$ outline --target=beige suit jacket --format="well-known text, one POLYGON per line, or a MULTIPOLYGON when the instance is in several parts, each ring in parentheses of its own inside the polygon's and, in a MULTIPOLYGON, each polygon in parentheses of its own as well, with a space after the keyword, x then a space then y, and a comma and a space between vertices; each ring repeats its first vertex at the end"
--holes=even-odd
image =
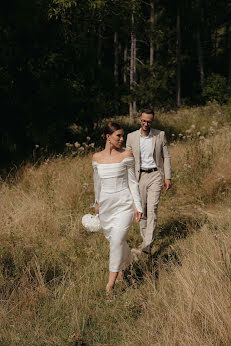
MULTIPOLYGON (((152 133, 153 135, 152 140, 152 144, 153 156, 156 163, 158 169, 163 179, 171 179, 171 160, 167 145, 167 141, 166 139, 165 132, 156 129, 152 129, 152 133)), ((126 148, 132 151, 135 159, 135 172, 137 180, 139 181, 140 175, 140 129, 131 133, 129 133, 127 137, 126 148)))

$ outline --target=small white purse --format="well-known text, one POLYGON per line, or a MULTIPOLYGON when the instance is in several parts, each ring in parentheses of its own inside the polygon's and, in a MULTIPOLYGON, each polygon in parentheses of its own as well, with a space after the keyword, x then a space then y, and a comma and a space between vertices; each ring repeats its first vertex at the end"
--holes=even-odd
POLYGON ((82 217, 82 224, 86 229, 87 231, 92 232, 97 232, 101 230, 100 220, 99 219, 99 215, 97 215, 87 214, 82 217))

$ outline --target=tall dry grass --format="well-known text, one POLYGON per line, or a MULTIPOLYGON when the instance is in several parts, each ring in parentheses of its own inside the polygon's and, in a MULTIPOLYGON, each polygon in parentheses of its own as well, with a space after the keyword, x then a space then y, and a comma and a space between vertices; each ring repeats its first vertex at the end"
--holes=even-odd
POLYGON ((161 260, 153 265, 153 271, 146 274, 145 285, 136 293, 136 299, 143 309, 134 325, 124 326, 122 344, 131 345, 212 345, 231 345, 231 307, 230 303, 231 295, 231 249, 230 216, 223 212, 217 219, 207 223, 196 233, 184 240, 180 240, 170 248, 168 264, 161 260), (153 272, 158 270, 158 280, 153 280, 153 272), (172 252, 176 255, 171 256, 172 252))
MULTIPOLYGON (((127 281, 119 285, 118 289, 123 292, 111 305, 106 302, 104 293, 108 269, 108 245, 102 233, 90 234, 85 231, 80 222, 83 214, 92 212, 93 190, 91 155, 63 156, 49 159, 39 166, 29 165, 20 169, 14 179, 1 182, 0 207, 0 226, 1 232, 0 255, 0 345, 7 345, 176 345, 230 345, 230 214, 231 166, 230 153, 231 145, 230 126, 227 120, 230 115, 230 109, 211 104, 207 108, 189 109, 169 115, 159 114, 158 121, 163 122, 168 129, 178 128, 170 146, 173 164, 173 189, 162 195, 159 210, 158 232, 152 258, 142 257, 127 273, 127 281), (209 129, 213 120, 216 124, 212 134, 209 129), (197 135, 200 127, 205 139, 197 135), (180 137, 183 127, 185 138, 180 137), (224 119, 220 116, 224 112, 224 119)), ((130 232, 129 243, 135 247, 140 241, 138 226, 134 224, 130 232)))

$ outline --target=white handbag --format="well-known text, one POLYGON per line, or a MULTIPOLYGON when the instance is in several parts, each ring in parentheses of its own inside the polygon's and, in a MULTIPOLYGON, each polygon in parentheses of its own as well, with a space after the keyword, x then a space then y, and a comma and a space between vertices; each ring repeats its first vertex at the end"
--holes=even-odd
POLYGON ((99 219, 99 215, 97 215, 87 214, 82 217, 82 224, 86 229, 87 231, 92 232, 97 232, 101 230, 100 220, 99 219))

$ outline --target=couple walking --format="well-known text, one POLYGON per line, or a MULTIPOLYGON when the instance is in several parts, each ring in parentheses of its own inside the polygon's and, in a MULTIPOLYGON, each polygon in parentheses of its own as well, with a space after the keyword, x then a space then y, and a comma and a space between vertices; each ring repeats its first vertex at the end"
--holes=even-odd
POLYGON ((109 275, 108 283, 106 289, 107 295, 112 294, 116 279, 122 279, 123 271, 131 262, 131 251, 137 256, 144 252, 150 254, 154 239, 157 221, 157 210, 161 192, 162 186, 167 190, 171 187, 171 167, 170 156, 168 151, 166 138, 164 132, 151 127, 154 117, 154 112, 151 110, 144 110, 141 115, 140 120, 140 129, 128 134, 127 138, 126 149, 122 148, 124 132, 119 124, 111 122, 108 123, 104 130, 103 137, 106 142, 104 150, 93 155, 94 182, 95 196, 95 211, 99 216, 104 233, 110 244, 109 275), (135 211, 136 222, 140 222, 140 231, 143 241, 137 249, 130 250, 126 241, 128 232, 133 220, 135 211))

